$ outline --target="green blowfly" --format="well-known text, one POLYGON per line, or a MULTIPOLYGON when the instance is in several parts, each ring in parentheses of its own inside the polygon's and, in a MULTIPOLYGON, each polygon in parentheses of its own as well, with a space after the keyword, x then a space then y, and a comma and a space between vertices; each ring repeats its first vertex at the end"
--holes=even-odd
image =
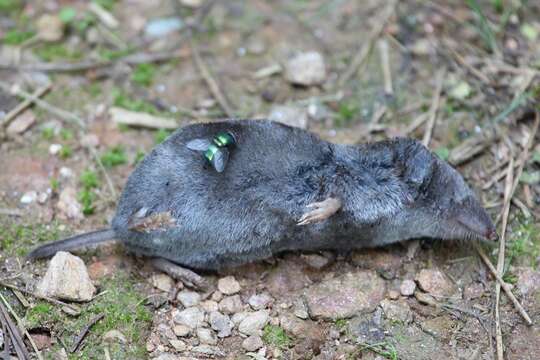
POLYGON ((192 150, 203 152, 204 156, 217 172, 223 172, 227 164, 229 157, 229 150, 236 144, 236 140, 233 134, 229 132, 219 132, 211 140, 205 139, 195 139, 187 143, 187 147, 192 150))

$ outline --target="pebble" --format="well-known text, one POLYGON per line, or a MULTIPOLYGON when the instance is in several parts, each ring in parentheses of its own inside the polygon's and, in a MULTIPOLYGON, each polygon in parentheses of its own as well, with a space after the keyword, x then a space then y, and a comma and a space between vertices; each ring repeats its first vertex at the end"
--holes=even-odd
POLYGON ((172 339, 170 340, 169 341, 170 345, 177 351, 185 351, 187 348, 186 344, 184 341, 176 339, 172 339))
POLYGON ((218 311, 219 307, 218 303, 215 301, 211 300, 208 300, 201 302, 200 305, 204 310, 205 312, 210 313, 216 311, 218 311))
POLYGON ((40 192, 37 197, 37 202, 42 205, 45 204, 48 199, 49 196, 48 193, 44 192, 40 192))
POLYGON ((248 300, 248 304, 255 310, 260 310, 266 308, 269 303, 273 300, 271 296, 267 293, 262 293, 260 294, 253 294, 248 300))
POLYGON ((286 125, 300 128, 304 129, 307 127, 308 121, 307 111, 302 107, 290 105, 274 105, 271 109, 268 118, 269 120, 279 122, 286 125))
POLYGON ((399 298, 400 294, 398 291, 394 290, 389 290, 388 293, 388 298, 392 300, 395 300, 399 298))
POLYGON ((347 273, 343 275, 311 286, 305 290, 305 297, 309 312, 312 318, 321 318, 334 320, 350 317, 359 313, 372 312, 384 297, 386 290, 385 282, 373 271, 360 271, 353 273, 347 273))
POLYGON ((426 292, 437 297, 449 296, 453 294, 455 290, 455 288, 453 284, 450 280, 441 270, 437 269, 422 269, 416 278, 420 288, 426 292))
POLYGON ((229 276, 219 279, 218 284, 218 288, 220 292, 226 295, 232 295, 238 293, 241 289, 240 285, 236 279, 232 276, 229 276))
POLYGON ((540 291, 540 271, 525 267, 518 267, 515 272, 517 273, 518 279, 517 283, 517 287, 520 293, 524 296, 530 295, 540 291))
POLYGON ((87 147, 93 148, 98 146, 100 142, 98 136, 94 134, 87 134, 82 137, 80 141, 82 146, 87 147))
POLYGON ((408 304, 403 300, 399 301, 395 301, 384 299, 380 305, 387 319, 394 321, 399 321, 406 324, 410 323, 412 320, 412 313, 408 304))
POLYGON ((191 307, 196 305, 200 303, 201 296, 197 292, 186 290, 178 292, 176 299, 185 307, 191 307))
POLYGON ((82 210, 82 205, 78 202, 77 197, 77 190, 73 187, 69 186, 64 188, 60 194, 58 203, 56 205, 61 217, 65 219, 74 220, 80 220, 85 219, 82 210))
POLYGON ((192 348, 192 351, 198 353, 214 356, 219 356, 223 357, 225 355, 218 347, 210 345, 205 344, 201 344, 203 345, 196 346, 192 348))
POLYGON ((170 292, 174 286, 174 282, 172 278, 166 274, 160 273, 152 275, 151 280, 152 285, 156 288, 164 292, 170 292))
POLYGON ((205 314, 197 307, 191 307, 183 310, 173 315, 173 321, 177 324, 185 325, 191 328, 197 328, 203 325, 205 314))
POLYGON ((269 319, 268 311, 261 310, 256 312, 250 313, 240 322, 238 329, 241 333, 248 335, 257 335, 260 331, 267 323, 269 319))
POLYGON ((51 144, 49 147, 49 154, 53 155, 57 155, 60 151, 62 149, 62 145, 60 144, 51 144))
POLYGON ((124 344, 128 342, 124 334, 117 330, 114 330, 114 329, 107 332, 103 335, 103 341, 109 343, 120 343, 124 344))
POLYGON ((212 300, 218 302, 220 302, 223 298, 223 294, 219 291, 217 290, 212 294, 211 299, 212 300))
POLYGON ((185 6, 193 8, 197 8, 201 6, 203 2, 203 0, 180 0, 180 3, 185 6))
POLYGON ((35 122, 36 118, 34 114, 31 110, 26 110, 21 114, 14 119, 9 125, 6 130, 7 135, 15 135, 23 133, 31 127, 35 122))
POLYGON ((207 328, 198 328, 197 331, 197 336, 201 342, 202 343, 212 345, 216 345, 217 343, 217 338, 213 331, 207 328))
POLYGON ((59 173, 62 178, 67 178, 65 179, 72 178, 74 175, 74 173, 72 169, 67 167, 64 167, 64 166, 60 168, 59 173))
POLYGON ((416 283, 412 280, 406 279, 408 280, 403 280, 403 281, 400 286, 400 291, 401 295, 406 296, 411 296, 413 295, 416 288, 416 283))
POLYGON ((181 29, 184 25, 183 21, 179 18, 175 17, 169 18, 163 18, 155 19, 148 21, 145 27, 144 32, 147 37, 156 38, 163 37, 171 33, 181 29))
POLYGON ((262 347, 264 346, 264 344, 260 336, 254 335, 247 337, 242 343, 242 347, 247 351, 251 352, 256 351, 262 347))
POLYGON ((38 37, 42 40, 46 42, 55 42, 59 40, 63 37, 64 29, 64 24, 58 16, 49 14, 45 14, 40 16, 36 22, 36 26, 38 37))
POLYGON ((288 60, 285 65, 285 78, 290 82, 297 85, 301 85, 305 86, 316 85, 323 83, 326 77, 326 68, 323 56, 319 53, 315 51, 310 51, 308 52, 304 52, 297 55, 288 60))
POLYGON ((240 312, 234 314, 231 319, 234 324, 237 325, 243 321, 248 315, 250 313, 246 312, 240 312))
POLYGON ((191 331, 191 329, 189 326, 183 325, 176 325, 173 327, 173 331, 177 337, 184 337, 188 335, 191 331))
POLYGON ((308 266, 314 269, 319 270, 323 268, 329 264, 330 263, 330 259, 322 255, 316 254, 302 254, 301 257, 303 261, 305 261, 308 266))
POLYGON ((232 295, 234 296, 229 296, 222 299, 219 303, 219 309, 222 313, 229 314, 234 314, 240 312, 243 308, 243 304, 241 300, 239 295, 232 295))
POLYGON ((221 338, 230 336, 233 328, 234 324, 228 316, 221 313, 217 311, 210 312, 209 320, 211 327, 218 332, 217 336, 221 338))
POLYGON ((37 192, 35 191, 30 191, 25 193, 24 193, 22 197, 20 199, 21 204, 25 204, 25 205, 33 203, 37 198, 37 192))
POLYGON ((60 251, 50 261, 46 274, 37 286, 36 293, 40 295, 72 301, 90 301, 97 290, 92 283, 88 275, 87 269, 82 259, 66 252, 60 251))
POLYGON ((293 307, 293 312, 295 316, 301 319, 307 319, 309 316, 307 307, 303 300, 299 298, 295 300, 293 307))

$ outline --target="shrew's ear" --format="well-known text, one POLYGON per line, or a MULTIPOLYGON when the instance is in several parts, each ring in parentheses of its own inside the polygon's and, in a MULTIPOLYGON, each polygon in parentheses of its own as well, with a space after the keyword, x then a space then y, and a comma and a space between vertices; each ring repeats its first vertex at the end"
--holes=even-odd
POLYGON ((404 175, 405 181, 418 190, 422 189, 429 185, 436 166, 436 160, 431 152, 419 143, 415 142, 407 151, 406 166, 404 175))
POLYGON ((206 139, 196 139, 189 141, 185 146, 191 150, 198 151, 206 151, 208 148, 212 143, 210 140, 206 139))

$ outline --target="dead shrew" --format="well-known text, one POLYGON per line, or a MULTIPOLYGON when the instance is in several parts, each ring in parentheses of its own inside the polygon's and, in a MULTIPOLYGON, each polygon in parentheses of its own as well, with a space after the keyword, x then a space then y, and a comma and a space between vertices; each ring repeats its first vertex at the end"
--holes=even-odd
POLYGON ((158 267, 174 276, 195 284, 203 279, 183 267, 194 269, 217 269, 265 258, 282 251, 335 249, 344 250, 381 246, 409 239, 426 237, 444 239, 495 240, 497 236, 493 223, 459 173, 413 139, 398 139, 357 146, 349 146, 329 143, 306 131, 265 120, 240 120, 191 125, 179 129, 154 149, 138 166, 129 178, 122 194, 111 228, 76 236, 39 247, 30 254, 30 258, 48 257, 58 252, 113 239, 120 240, 129 251, 153 258, 158 267), (221 153, 227 145, 226 160, 216 165, 205 152, 218 134, 230 134, 229 144, 212 149, 212 154, 221 153))

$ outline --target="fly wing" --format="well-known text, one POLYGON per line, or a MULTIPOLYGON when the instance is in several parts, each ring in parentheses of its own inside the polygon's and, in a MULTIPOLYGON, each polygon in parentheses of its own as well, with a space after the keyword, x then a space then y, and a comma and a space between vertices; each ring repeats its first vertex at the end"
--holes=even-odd
POLYGON ((211 161, 212 164, 215 170, 219 173, 223 172, 227 164, 229 157, 229 153, 227 149, 225 148, 220 148, 214 155, 211 161))
POLYGON ((210 140, 206 139, 195 139, 190 141, 186 144, 186 145, 189 149, 197 151, 206 151, 212 142, 210 140))

